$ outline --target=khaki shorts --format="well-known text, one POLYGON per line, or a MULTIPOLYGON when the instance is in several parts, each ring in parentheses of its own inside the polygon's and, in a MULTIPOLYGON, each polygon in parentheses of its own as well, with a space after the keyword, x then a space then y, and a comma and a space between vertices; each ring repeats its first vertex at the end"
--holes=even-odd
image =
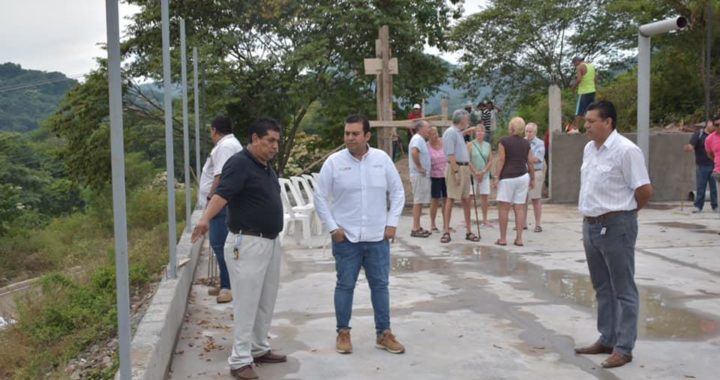
POLYGON ((529 191, 528 196, 528 202, 531 200, 538 199, 542 198, 542 190, 544 183, 544 170, 535 170, 535 186, 529 191))
POLYGON ((448 163, 445 173, 447 190, 448 198, 456 200, 467 198, 470 194, 470 170, 468 165, 458 166, 458 174, 460 178, 460 182, 458 185, 455 181, 451 166, 448 163))
POLYGON ((425 177, 420 175, 410 176, 413 193, 413 204, 429 204, 431 200, 431 182, 430 177, 425 177))

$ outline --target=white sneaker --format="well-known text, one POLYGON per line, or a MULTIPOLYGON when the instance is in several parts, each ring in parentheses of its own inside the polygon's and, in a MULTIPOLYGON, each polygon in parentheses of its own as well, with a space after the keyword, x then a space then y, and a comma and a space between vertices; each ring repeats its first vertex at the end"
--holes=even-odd
POLYGON ((702 211, 702 210, 696 207, 695 207, 693 211, 692 209, 692 213, 701 213, 702 211))

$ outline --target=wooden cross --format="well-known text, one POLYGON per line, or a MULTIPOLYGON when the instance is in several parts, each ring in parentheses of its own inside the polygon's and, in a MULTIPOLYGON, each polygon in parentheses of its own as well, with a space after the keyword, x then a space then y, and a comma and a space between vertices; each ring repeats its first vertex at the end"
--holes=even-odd
MULTIPOLYGON (((379 37, 376 41, 376 58, 368 58, 364 59, 365 75, 376 75, 376 90, 377 118, 381 121, 393 121, 392 102, 392 75, 398 74, 398 67, 397 58, 391 58, 389 39, 389 27, 386 24, 379 29, 379 37)), ((383 150, 390 155, 392 155, 392 130, 383 127, 378 134, 378 141, 379 149, 383 150)))
MULTIPOLYGON (((378 148, 384 151, 392 158, 392 136, 397 127, 404 128, 411 128, 413 121, 407 120, 397 121, 393 121, 392 98, 392 75, 398 74, 398 63, 397 58, 392 58, 389 43, 389 27, 386 24, 379 29, 379 37, 376 41, 376 58, 366 58, 364 61, 365 75, 376 75, 376 90, 377 120, 370 121, 371 127, 379 128, 378 139, 378 148)), ((426 119, 434 126, 446 127, 450 125, 447 119, 447 99, 443 99, 443 108, 440 120, 432 117, 426 119)))

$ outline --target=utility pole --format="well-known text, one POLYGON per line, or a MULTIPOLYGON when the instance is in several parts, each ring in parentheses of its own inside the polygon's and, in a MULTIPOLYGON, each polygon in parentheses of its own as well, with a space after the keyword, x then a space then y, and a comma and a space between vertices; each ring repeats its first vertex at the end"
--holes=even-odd
POLYGON ((168 223, 169 259, 167 277, 174 280, 177 276, 176 247, 177 242, 176 231, 175 196, 174 155, 173 135, 172 104, 172 93, 171 70, 169 32, 169 0, 161 0, 162 40, 163 62, 164 94, 164 109, 166 152, 167 186, 168 198, 168 223))
POLYGON ((121 80, 119 19, 118 0, 106 0, 106 15, 109 99, 111 136, 111 157, 114 230, 118 332, 120 369, 119 369, 120 380, 129 380, 131 376, 130 339, 131 334, 130 327, 128 249, 125 180, 125 161, 123 135, 122 87, 121 80))

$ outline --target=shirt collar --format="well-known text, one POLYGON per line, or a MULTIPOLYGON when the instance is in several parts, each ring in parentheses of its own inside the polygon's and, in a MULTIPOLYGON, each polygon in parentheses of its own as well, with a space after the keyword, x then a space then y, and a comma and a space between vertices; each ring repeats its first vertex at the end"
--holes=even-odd
POLYGON ((225 135, 219 140, 218 141, 216 145, 218 145, 222 142, 227 139, 234 138, 234 136, 231 132, 230 134, 225 135))
POLYGON ((256 165, 264 170, 268 170, 270 167, 269 165, 265 165, 258 161, 254 155, 250 152, 250 149, 244 149, 240 152, 242 152, 253 161, 256 165))
POLYGON ((596 150, 600 150, 604 145, 605 149, 609 150, 613 148, 617 143, 619 139, 619 135, 616 129, 615 128, 607 138, 601 147, 596 150))
POLYGON ((345 148, 346 151, 348 156, 353 159, 357 161, 361 161, 365 159, 369 154, 371 150, 371 148, 369 144, 367 144, 367 150, 365 154, 359 159, 356 158, 349 150, 350 149, 345 148))

